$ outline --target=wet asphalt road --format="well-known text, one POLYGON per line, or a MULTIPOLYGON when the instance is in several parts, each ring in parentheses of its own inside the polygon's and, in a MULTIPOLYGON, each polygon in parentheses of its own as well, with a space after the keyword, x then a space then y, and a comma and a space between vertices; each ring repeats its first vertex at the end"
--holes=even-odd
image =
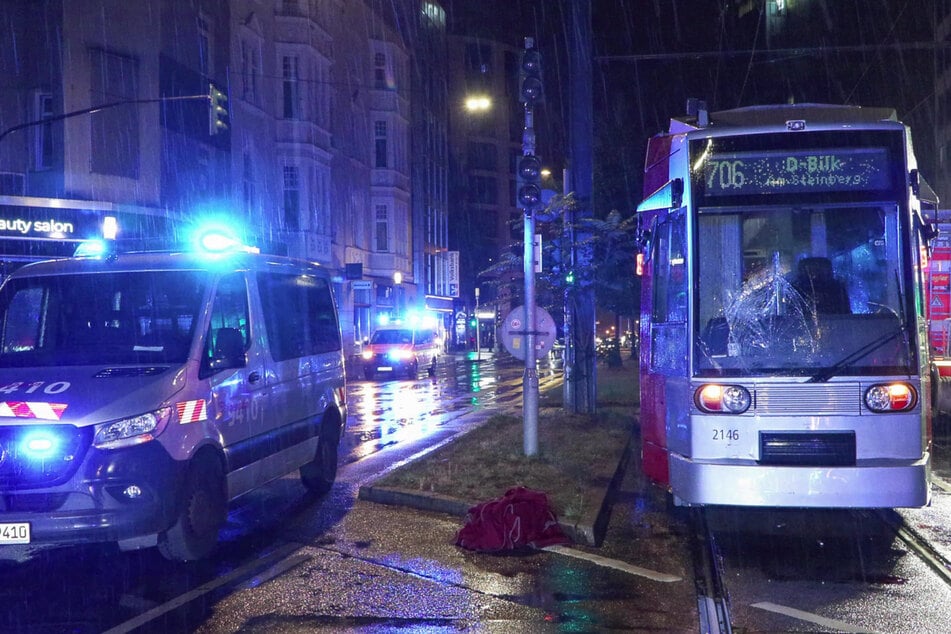
MULTIPOLYGON (((350 386, 353 418, 337 485, 326 499, 309 498, 295 478, 286 478, 246 497, 232 508, 219 554, 207 563, 184 565, 166 563, 153 551, 122 554, 104 546, 46 550, 22 561, 0 561, 0 632, 391 632, 700 631, 686 525, 679 510, 668 508, 665 494, 641 479, 635 455, 619 490, 602 548, 575 546, 567 552, 537 552, 503 556, 472 553, 453 546, 462 518, 357 500, 357 489, 384 469, 499 408, 518 406, 521 368, 463 362, 445 365, 436 377, 407 381, 356 381, 350 386)), ((844 513, 726 512, 711 516, 730 596, 734 632, 831 632, 836 631, 951 632, 951 590, 875 520, 844 513)), ((951 550, 947 531, 951 494, 937 486, 932 508, 902 512, 907 521, 951 550)), ((948 435, 937 425, 935 471, 948 477, 948 435)))

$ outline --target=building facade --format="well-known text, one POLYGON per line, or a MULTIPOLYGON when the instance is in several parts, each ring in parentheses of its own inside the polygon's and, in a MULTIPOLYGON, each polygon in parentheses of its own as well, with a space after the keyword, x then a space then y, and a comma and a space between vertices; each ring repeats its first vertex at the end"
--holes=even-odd
POLYGON ((418 0, 391 2, 335 0, 43 0, 9 0, 0 9, 0 20, 7 33, 16 34, 0 59, 0 77, 10 89, 0 95, 0 241, 0 265, 9 270, 28 260, 70 253, 77 242, 97 234, 104 215, 118 217, 121 237, 149 239, 153 245, 181 242, 197 222, 214 221, 226 223, 264 251, 313 260, 333 270, 345 344, 354 355, 379 319, 404 317, 446 298, 445 273, 447 186, 445 71, 437 72, 435 82, 419 69, 442 68, 445 21, 438 3, 418 0), (225 127, 216 127, 207 105, 210 85, 227 95, 225 127), (423 80, 433 82, 432 90, 420 90, 423 80))

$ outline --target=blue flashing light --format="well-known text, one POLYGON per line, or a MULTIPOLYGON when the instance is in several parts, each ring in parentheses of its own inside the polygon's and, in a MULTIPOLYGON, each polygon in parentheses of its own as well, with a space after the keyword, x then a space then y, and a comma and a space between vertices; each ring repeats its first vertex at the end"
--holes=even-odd
POLYGON ((195 244, 197 251, 212 255, 218 255, 238 252, 255 253, 259 252, 258 248, 245 245, 231 228, 220 224, 202 226, 195 234, 195 244))
POLYGON ((104 240, 98 239, 90 239, 82 242, 78 245, 74 252, 74 257, 90 257, 95 258, 102 257, 107 253, 107 248, 104 240))
POLYGON ((29 459, 38 460, 47 459, 57 454, 60 447, 60 439, 53 433, 46 431, 37 431, 27 434, 20 443, 20 452, 29 459))

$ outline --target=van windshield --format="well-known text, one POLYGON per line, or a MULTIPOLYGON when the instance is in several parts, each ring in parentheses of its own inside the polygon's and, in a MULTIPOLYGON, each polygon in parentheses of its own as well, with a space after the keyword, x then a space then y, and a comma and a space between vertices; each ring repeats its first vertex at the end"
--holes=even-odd
POLYGON ((409 329, 389 329, 387 330, 379 330, 374 333, 370 342, 372 344, 413 344, 413 331, 409 329))
POLYGON ((148 271, 45 276, 9 280, 0 293, 0 367, 33 367, 75 365, 183 363, 187 358, 206 288, 206 274, 196 271, 148 271))

